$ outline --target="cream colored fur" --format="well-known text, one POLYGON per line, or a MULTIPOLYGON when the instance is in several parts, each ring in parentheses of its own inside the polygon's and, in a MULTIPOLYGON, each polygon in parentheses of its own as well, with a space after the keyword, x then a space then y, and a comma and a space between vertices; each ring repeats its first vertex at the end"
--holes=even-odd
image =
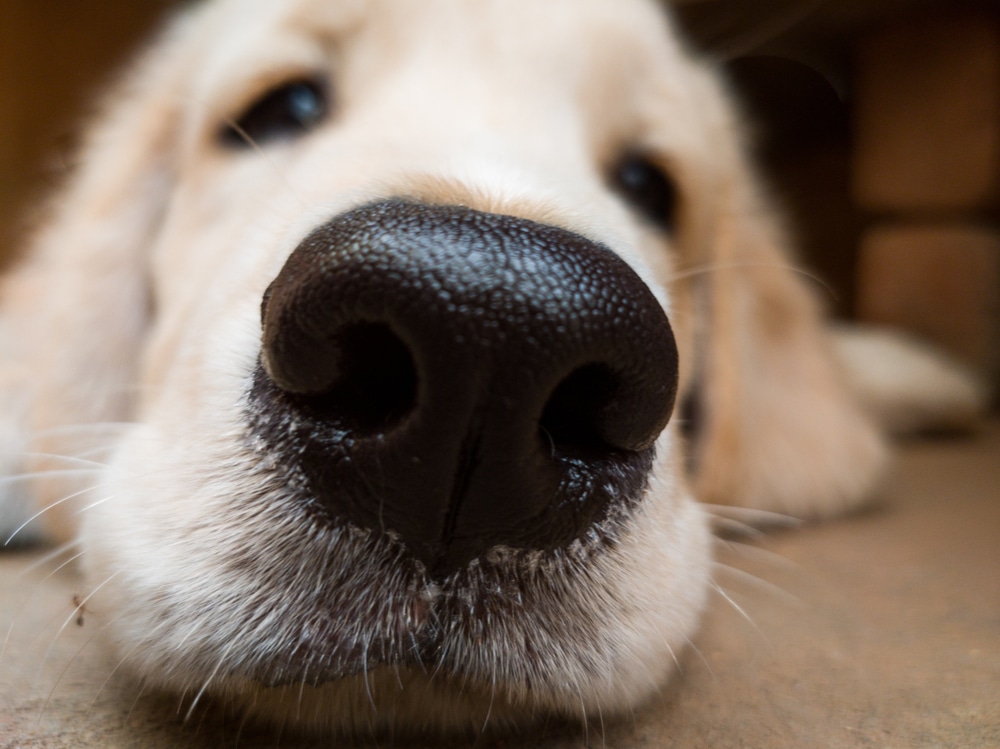
MULTIPOLYGON (((660 6, 644 0, 217 0, 180 16, 110 97, 85 146, 81 168, 53 205, 50 223, 2 289, 4 454, 27 457, 6 467, 12 473, 97 467, 84 475, 51 472, 27 487, 51 535, 81 539, 90 613, 125 666, 149 685, 226 698, 260 716, 333 731, 478 729, 486 723, 528 723, 551 713, 568 716, 621 713, 642 702, 668 678, 699 620, 709 584, 709 538, 704 514, 693 498, 811 517, 842 511, 866 499, 885 458, 881 439, 844 385, 814 303, 795 270, 779 226, 744 157, 739 121, 715 72, 685 51, 660 6), (450 634, 433 674, 415 667, 387 666, 325 685, 264 687, 254 681, 259 664, 284 654, 310 621, 336 609, 359 648, 416 615, 398 601, 432 600, 441 589, 398 568, 391 550, 376 536, 316 529, 301 519, 284 488, 266 477, 244 433, 242 399, 260 347, 260 297, 297 243, 317 224, 368 199, 394 195, 506 213, 559 225, 601 241, 627 260, 662 301, 679 340, 683 394, 698 398, 702 420, 691 445, 683 445, 676 416, 659 441, 654 479, 638 510, 615 527, 616 546, 595 555, 580 545, 508 569, 519 591, 487 621, 442 622, 450 634), (331 120, 299 141, 236 154, 219 147, 213 133, 269 86, 304 73, 328 76, 336 107, 331 120), (603 170, 628 146, 652 153, 678 183, 680 214, 672 237, 648 226, 609 188, 603 170)), ((0 500, 0 528, 21 524, 25 494, 0 500)))

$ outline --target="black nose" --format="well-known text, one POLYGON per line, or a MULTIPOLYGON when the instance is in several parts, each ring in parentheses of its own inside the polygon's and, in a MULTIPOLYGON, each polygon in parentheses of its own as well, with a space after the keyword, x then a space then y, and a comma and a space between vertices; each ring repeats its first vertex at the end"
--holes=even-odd
POLYGON ((390 199, 351 210, 317 229, 298 246, 264 296, 262 365, 251 393, 250 420, 310 507, 326 519, 395 535, 431 572, 449 573, 491 548, 552 549, 567 546, 596 523, 638 499, 646 485, 655 441, 671 415, 677 383, 677 354, 672 332, 660 305, 632 269, 609 249, 568 231, 508 216, 390 199))

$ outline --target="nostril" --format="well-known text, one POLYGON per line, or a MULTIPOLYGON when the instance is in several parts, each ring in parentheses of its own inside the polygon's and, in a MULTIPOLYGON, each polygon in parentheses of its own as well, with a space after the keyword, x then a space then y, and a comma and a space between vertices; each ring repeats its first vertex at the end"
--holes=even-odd
POLYGON ((563 379, 551 394, 543 410, 539 425, 543 439, 550 441, 556 454, 591 456, 610 452, 619 449, 608 441, 605 420, 607 406, 614 401, 620 382, 619 378, 608 365, 597 363, 580 366, 563 379))
POLYGON ((385 323, 356 323, 338 331, 328 345, 337 352, 338 375, 332 386, 319 394, 298 396, 313 412, 327 423, 357 433, 385 432, 404 420, 416 406, 418 378, 414 361, 408 346, 385 323))

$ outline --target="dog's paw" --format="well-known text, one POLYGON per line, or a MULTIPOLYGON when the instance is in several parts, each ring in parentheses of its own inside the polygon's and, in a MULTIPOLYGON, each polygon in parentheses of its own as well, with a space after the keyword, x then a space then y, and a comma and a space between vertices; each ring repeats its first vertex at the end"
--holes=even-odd
POLYGON ((937 347, 900 331, 886 328, 855 326, 839 326, 833 330, 834 346, 850 385, 866 409, 885 431, 898 436, 923 432, 968 431, 981 422, 989 406, 989 390, 977 374, 937 347))

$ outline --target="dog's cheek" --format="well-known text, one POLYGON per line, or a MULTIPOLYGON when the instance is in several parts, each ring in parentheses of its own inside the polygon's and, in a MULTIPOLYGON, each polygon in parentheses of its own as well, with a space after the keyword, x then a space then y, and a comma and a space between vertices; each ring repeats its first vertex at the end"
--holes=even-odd
POLYGON ((626 675, 616 708, 627 709, 660 687, 665 679, 677 669, 679 656, 685 652, 699 624, 706 605, 711 573, 711 536, 706 514, 687 486, 677 429, 671 424, 657 443, 658 459, 651 476, 648 492, 633 521, 634 537, 626 553, 626 563, 618 568, 619 578, 612 583, 630 604, 627 614, 617 625, 615 634, 630 659, 622 665, 621 673, 626 675))
MULTIPOLYGON (((575 617, 586 611, 595 635, 585 645, 574 640, 571 651, 579 660, 564 657, 567 651, 550 652, 551 693, 543 708, 576 717, 582 704, 587 714, 615 715, 631 710, 653 696, 675 672, 698 626, 707 601, 711 571, 711 536, 706 514, 685 483, 677 433, 671 425, 657 443, 657 459, 646 496, 626 522, 611 551, 592 566, 581 579, 574 581, 577 604, 575 617), (583 680, 576 670, 583 664, 587 676, 583 680)), ((566 611, 549 612, 550 627, 568 620, 566 611)))

